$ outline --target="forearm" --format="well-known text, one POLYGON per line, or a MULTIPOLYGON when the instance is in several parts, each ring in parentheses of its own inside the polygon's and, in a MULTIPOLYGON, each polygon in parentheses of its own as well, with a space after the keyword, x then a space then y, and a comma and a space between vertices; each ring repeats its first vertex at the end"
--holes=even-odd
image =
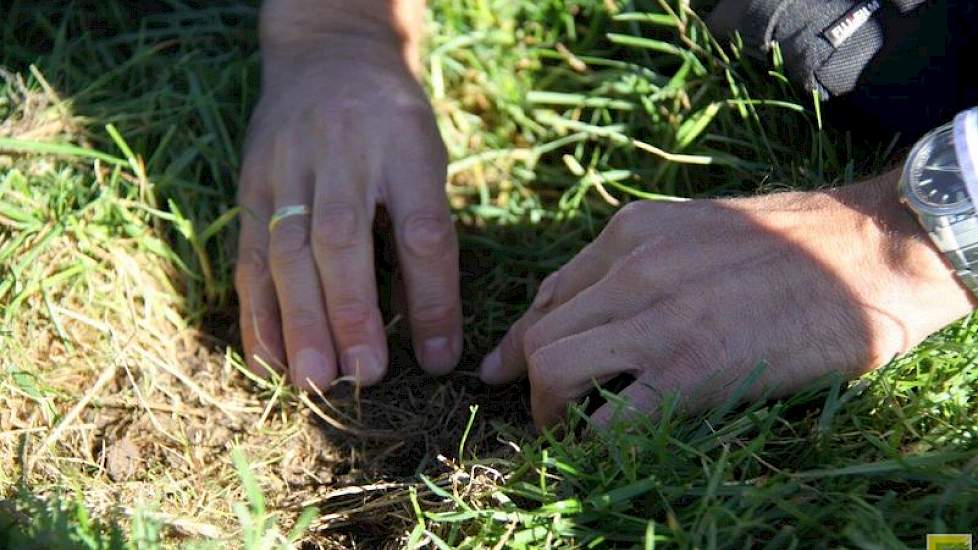
POLYGON ((423 37, 423 24, 425 0, 265 0, 261 15, 261 39, 266 61, 269 55, 301 55, 326 44, 351 44, 346 54, 371 55, 375 52, 400 51, 401 58, 415 73, 418 66, 418 53, 423 37))

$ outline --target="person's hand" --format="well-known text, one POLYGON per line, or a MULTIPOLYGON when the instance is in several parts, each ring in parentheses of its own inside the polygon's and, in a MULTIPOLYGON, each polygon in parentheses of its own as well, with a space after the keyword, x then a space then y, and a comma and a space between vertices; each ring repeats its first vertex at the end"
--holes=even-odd
POLYGON ((249 366, 257 373, 267 374, 266 366, 286 372, 299 388, 324 388, 340 375, 349 375, 362 384, 373 384, 386 375, 388 352, 375 281, 372 229, 376 206, 382 203, 391 217, 405 288, 414 345, 421 366, 434 375, 452 371, 460 357, 462 344, 457 239, 445 195, 446 153, 427 100, 396 42, 347 33, 317 34, 306 40, 265 40, 263 47, 264 73, 262 95, 250 125, 240 181, 241 229, 236 285, 240 298, 243 342, 249 366))
MULTIPOLYGON (((737 388, 760 362, 768 364, 745 397, 780 396, 833 371, 852 378, 888 361, 946 324, 972 310, 972 296, 960 284, 908 212, 898 204, 893 174, 875 181, 830 192, 792 193, 745 199, 689 202, 680 204, 635 202, 620 211, 596 241, 543 282, 534 303, 482 365, 481 378, 488 383, 505 383, 527 373, 531 385, 533 417, 543 427, 561 419, 567 404, 619 374, 631 374, 635 381, 621 393, 628 414, 654 413, 664 397, 677 392, 687 413, 718 405, 737 388)), ((608 402, 592 416, 598 425, 608 424, 616 410, 608 402)))

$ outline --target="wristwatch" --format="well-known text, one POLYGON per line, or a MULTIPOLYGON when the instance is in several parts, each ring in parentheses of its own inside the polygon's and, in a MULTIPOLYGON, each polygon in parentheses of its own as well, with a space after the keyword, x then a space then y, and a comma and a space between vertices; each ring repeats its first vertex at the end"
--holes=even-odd
POLYGON ((961 113, 951 122, 928 133, 912 149, 906 161, 899 186, 901 200, 915 215, 939 250, 947 259, 959 278, 974 294, 978 295, 978 217, 975 206, 978 200, 978 107, 961 113))

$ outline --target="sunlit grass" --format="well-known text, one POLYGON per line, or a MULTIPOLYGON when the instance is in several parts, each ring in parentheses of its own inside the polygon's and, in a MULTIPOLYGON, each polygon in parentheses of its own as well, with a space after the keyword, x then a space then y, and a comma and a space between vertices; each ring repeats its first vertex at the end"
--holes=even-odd
MULTIPOLYGON (((812 188, 855 181, 899 160, 892 144, 867 141, 830 127, 831 108, 789 86, 777 63, 743 60, 736 45, 718 45, 683 2, 433 0, 425 80, 452 159, 448 192, 459 223, 464 261, 467 353, 462 374, 440 382, 423 378, 416 405, 384 402, 383 387, 360 401, 297 396, 279 381, 260 382, 245 375, 237 346, 231 275, 236 227, 234 193, 241 138, 259 89, 254 3, 229 0, 204 4, 167 0, 136 17, 124 2, 12 3, 0 30, 0 200, 0 499, 0 546, 97 548, 218 547, 287 547, 300 538, 311 547, 344 548, 410 544, 440 548, 656 547, 920 547, 927 532, 973 532, 978 524, 978 444, 975 440, 975 325, 969 321, 950 327, 890 367, 855 384, 834 383, 787 400, 716 411, 692 420, 673 416, 590 435, 584 414, 573 412, 570 429, 537 438, 519 419, 520 393, 490 393, 471 383, 471 369, 530 301, 539 281, 592 239, 619 205, 634 199, 666 200, 812 188), (414 455, 390 433, 425 441, 414 455)), ((417 370, 408 358, 395 371, 417 370)))

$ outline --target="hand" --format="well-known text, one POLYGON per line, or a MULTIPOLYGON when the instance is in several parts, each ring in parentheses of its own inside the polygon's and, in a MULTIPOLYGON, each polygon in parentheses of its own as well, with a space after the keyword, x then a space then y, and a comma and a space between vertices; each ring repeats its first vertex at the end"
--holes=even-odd
POLYGON ((337 36, 317 34, 314 42, 289 40, 281 47, 265 41, 263 93, 250 125, 240 182, 241 228, 236 283, 240 298, 243 342, 249 365, 256 373, 267 373, 263 363, 288 372, 293 383, 302 388, 326 388, 341 372, 366 385, 377 382, 387 373, 388 353, 375 283, 372 226, 377 204, 384 204, 391 216, 405 285, 414 345, 422 367, 437 375, 452 370, 460 357, 462 344, 457 241, 445 194, 446 154, 428 102, 397 45, 343 32, 337 36), (278 220, 270 232, 269 223, 277 209, 295 205, 307 206, 309 215, 294 215, 278 220))
MULTIPOLYGON (((482 364, 481 378, 488 383, 504 383, 527 373, 531 385, 533 416, 540 427, 559 421, 568 403, 623 372, 636 378, 620 395, 627 404, 625 414, 653 413, 666 394, 678 393, 688 413, 720 404, 761 361, 768 364, 745 397, 788 394, 832 371, 854 378, 904 352, 931 333, 972 310, 972 297, 959 283, 908 212, 897 201, 894 174, 875 181, 829 192, 787 193, 749 199, 692 201, 678 204, 635 202, 618 213, 598 239, 543 283, 532 306, 482 364)), ((612 420, 613 406, 605 403, 592 417, 600 426, 612 420)))

